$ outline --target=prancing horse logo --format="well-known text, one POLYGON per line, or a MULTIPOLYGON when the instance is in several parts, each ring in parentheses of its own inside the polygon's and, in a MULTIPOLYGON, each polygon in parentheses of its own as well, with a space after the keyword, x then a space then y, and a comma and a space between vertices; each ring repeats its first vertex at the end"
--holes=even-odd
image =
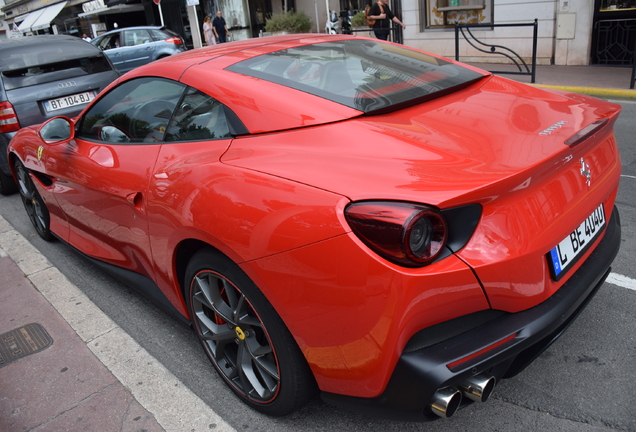
POLYGON ((589 166, 582 157, 580 160, 581 165, 580 174, 586 178, 586 183, 589 187, 591 183, 591 170, 589 166))

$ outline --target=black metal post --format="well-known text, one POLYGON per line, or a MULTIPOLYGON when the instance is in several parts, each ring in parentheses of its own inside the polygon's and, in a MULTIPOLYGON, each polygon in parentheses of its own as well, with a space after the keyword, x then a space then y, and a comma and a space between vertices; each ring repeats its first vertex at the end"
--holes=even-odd
POLYGON ((459 61, 459 28, 458 23, 455 23, 455 60, 458 61, 459 61))
POLYGON ((531 83, 535 83, 536 79, 537 48, 538 38, 538 19, 535 18, 534 22, 533 41, 532 64, 532 66, 531 83))

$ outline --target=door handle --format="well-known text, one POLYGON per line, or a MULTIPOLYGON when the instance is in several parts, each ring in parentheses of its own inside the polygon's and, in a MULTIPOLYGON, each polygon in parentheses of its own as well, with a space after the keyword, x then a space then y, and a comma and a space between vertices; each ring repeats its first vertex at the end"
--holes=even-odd
POLYGON ((134 207, 139 211, 142 212, 144 211, 143 204, 143 194, 140 192, 134 192, 127 195, 126 199, 130 205, 131 204, 134 207))

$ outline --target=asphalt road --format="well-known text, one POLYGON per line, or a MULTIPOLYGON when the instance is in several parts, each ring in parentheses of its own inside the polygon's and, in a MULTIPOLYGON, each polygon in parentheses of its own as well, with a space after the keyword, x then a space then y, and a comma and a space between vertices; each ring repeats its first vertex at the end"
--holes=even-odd
MULTIPOLYGON (((491 399, 485 404, 474 404, 456 414, 451 420, 420 424, 382 421, 347 412, 325 404, 317 399, 298 412, 283 419, 268 418, 249 409, 239 402, 216 375, 189 327, 156 308, 145 299, 104 273, 60 242, 46 243, 39 238, 30 224, 17 194, 9 197, 0 196, 0 214, 35 246, 116 323, 238 431, 432 431, 488 430, 493 431, 521 430, 577 431, 636 430, 636 290, 607 283, 568 331, 526 370, 516 377, 499 383, 491 399)), ((623 175, 617 203, 620 211, 623 231, 622 247, 613 267, 614 273, 636 279, 636 133, 636 103, 622 103, 624 110, 615 127, 622 158, 623 175)))

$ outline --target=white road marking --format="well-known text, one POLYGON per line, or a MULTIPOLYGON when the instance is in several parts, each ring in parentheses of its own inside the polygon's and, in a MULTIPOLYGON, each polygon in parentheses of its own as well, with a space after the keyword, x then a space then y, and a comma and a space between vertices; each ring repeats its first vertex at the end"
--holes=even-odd
POLYGON ((631 178, 632 179, 636 179, 636 176, 626 175, 621 175, 621 177, 631 178))
POLYGON ((629 277, 612 272, 607 278, 606 282, 619 286, 636 291, 636 279, 629 278, 629 277))

